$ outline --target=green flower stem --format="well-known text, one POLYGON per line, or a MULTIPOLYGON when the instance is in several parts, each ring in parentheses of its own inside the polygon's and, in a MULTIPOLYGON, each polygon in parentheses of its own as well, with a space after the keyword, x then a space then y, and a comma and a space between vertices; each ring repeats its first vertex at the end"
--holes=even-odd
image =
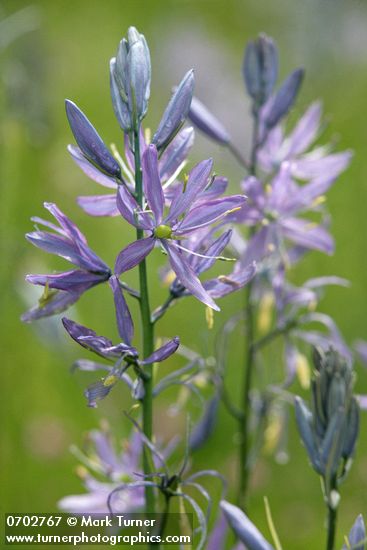
POLYGON ((327 518, 327 537, 326 550, 335 550, 335 541, 337 522, 337 506, 332 506, 330 502, 330 494, 332 490, 337 491, 337 479, 335 475, 331 481, 330 491, 328 498, 328 502, 327 509, 328 507, 327 518))
MULTIPOLYGON (((142 327, 143 353, 144 359, 154 352, 154 326, 151 321, 151 317, 148 286, 147 275, 146 262, 144 259, 139 265, 140 300, 139 298, 142 327)), ((153 417, 153 398, 152 394, 153 382, 153 365, 147 365, 144 369, 146 376, 143 381, 145 393, 142 404, 143 410, 143 417, 142 428, 145 435, 150 441, 152 439, 153 417)), ((134 134, 135 183, 136 187, 135 191, 138 203, 142 208, 143 204, 143 193, 139 135, 139 129, 134 134)), ((154 513, 155 509, 155 499, 152 487, 145 487, 146 513, 154 513)), ((143 463, 144 475, 152 474, 150 457, 148 451, 144 448, 143 459, 143 463)), ((137 229, 137 239, 142 239, 144 235, 142 229, 137 229)))
MULTIPOLYGON (((243 383, 242 398, 242 417, 239 421, 239 425, 241 436, 239 455, 239 482, 238 503, 241 508, 245 509, 247 498, 250 470, 249 457, 251 449, 251 444, 249 431, 251 406, 250 396, 253 378, 255 352, 254 345, 255 334, 254 317, 254 313, 251 301, 252 295, 252 281, 245 288, 245 302, 246 324, 247 333, 245 355, 245 374, 243 383)), ((249 167, 249 174, 255 176, 256 174, 256 159, 258 146, 259 114, 256 105, 253 111, 254 121, 251 153, 249 167)), ((251 227, 249 238, 254 234, 255 229, 251 227)))

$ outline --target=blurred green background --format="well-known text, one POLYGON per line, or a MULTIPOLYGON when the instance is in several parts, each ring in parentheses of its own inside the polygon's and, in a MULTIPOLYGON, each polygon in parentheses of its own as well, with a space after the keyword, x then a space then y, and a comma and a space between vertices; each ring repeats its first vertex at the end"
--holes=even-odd
MULTIPOLYGON (((366 231, 367 177, 366 147, 367 89, 367 4, 361 1, 317 0, 163 0, 159 2, 132 0, 44 0, 34 1, 0 0, 0 20, 22 9, 22 17, 0 31, 0 80, 1 284, 2 341, 1 390, 2 426, 1 511, 54 511, 59 497, 83 491, 73 470, 77 462, 68 450, 71 443, 82 444, 84 433, 106 417, 119 435, 128 431, 122 412, 132 404, 127 391, 119 389, 95 411, 87 408, 81 392, 90 378, 82 373, 71 376, 68 368, 75 358, 83 357, 54 320, 26 327, 19 322, 19 316, 38 296, 23 280, 27 272, 44 272, 66 265, 26 244, 24 233, 31 229, 30 215, 43 215, 42 201, 55 201, 84 230, 93 249, 111 264, 116 254, 133 236, 120 219, 96 220, 86 217, 75 204, 76 195, 100 193, 102 189, 82 175, 65 150, 72 137, 64 114, 64 98, 71 98, 84 110, 107 143, 114 141, 121 147, 121 136, 110 105, 108 62, 129 25, 135 25, 145 34, 151 49, 153 68, 152 93, 148 125, 155 128, 173 86, 191 66, 196 70, 196 93, 232 128, 238 144, 247 151, 250 132, 250 120, 240 70, 245 42, 262 30, 275 37, 281 54, 281 77, 297 65, 304 65, 307 77, 295 111, 300 114, 313 99, 321 98, 330 123, 325 136, 337 142, 338 149, 352 148, 355 152, 353 163, 331 191, 329 201, 337 247, 332 259, 316 253, 307 257, 297 275, 299 282, 310 276, 337 274, 353 281, 350 289, 330 288, 320 308, 334 317, 348 341, 367 336, 366 231)), ((318 478, 310 468, 291 419, 288 465, 282 466, 263 456, 253 478, 251 516, 268 537, 262 496, 268 495, 278 531, 286 549, 308 550, 324 547, 324 510, 318 478)), ((158 328, 161 335, 172 336, 179 333, 184 343, 200 353, 210 354, 213 335, 208 335, 204 309, 190 298, 169 313, 158 328)), ((363 418, 357 460, 343 488, 338 539, 339 546, 358 512, 367 513, 367 420, 363 418)), ((193 468, 214 467, 227 475, 236 486, 235 452, 236 426, 222 409, 217 430, 206 447, 195 454, 193 468)), ((87 294, 69 315, 116 340, 112 302, 108 288, 97 288, 87 294)), ((214 155, 217 171, 229 176, 234 190, 242 174, 226 152, 197 135, 192 161, 214 155)), ((172 399, 160 402, 156 417, 156 430, 166 437, 182 429, 183 419, 165 413, 172 399)), ((241 341, 237 339, 231 355, 230 387, 234 393, 241 377, 241 341)), ((153 302, 156 306, 166 294, 155 274, 161 259, 158 253, 149 262, 153 302)), ((235 311, 239 299, 232 297, 222 304, 223 313, 215 316, 215 330, 235 311)), ((367 373, 358 366, 358 391, 367 393, 367 373)), ((161 367, 166 373, 175 366, 176 359, 161 367)))

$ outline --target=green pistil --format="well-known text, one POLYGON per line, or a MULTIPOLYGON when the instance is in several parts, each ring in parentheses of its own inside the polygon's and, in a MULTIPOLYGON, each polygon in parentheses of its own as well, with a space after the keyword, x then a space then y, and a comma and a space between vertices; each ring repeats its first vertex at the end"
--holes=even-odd
POLYGON ((171 237, 172 235, 172 230, 170 226, 162 224, 162 225, 157 226, 154 232, 155 237, 159 238, 160 239, 166 239, 171 237))

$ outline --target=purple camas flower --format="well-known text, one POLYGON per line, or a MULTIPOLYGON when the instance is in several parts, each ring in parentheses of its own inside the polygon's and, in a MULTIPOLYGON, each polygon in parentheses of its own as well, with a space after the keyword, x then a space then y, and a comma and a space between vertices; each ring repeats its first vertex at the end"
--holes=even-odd
POLYGON ((106 397, 119 380, 123 380, 129 384, 130 379, 125 374, 126 370, 131 366, 139 367, 163 361, 172 355, 177 349, 179 345, 179 338, 176 337, 169 341, 144 360, 139 360, 139 355, 137 349, 130 344, 133 334, 133 328, 128 316, 126 316, 124 326, 127 342, 121 342, 117 345, 113 345, 112 341, 102 336, 98 336, 94 331, 71 320, 66 318, 62 320, 65 328, 68 333, 79 345, 105 359, 113 363, 111 367, 99 363, 88 361, 87 363, 83 361, 77 362, 76 366, 83 370, 93 371, 106 370, 108 374, 104 377, 91 385, 85 392, 89 406, 96 407, 96 402, 106 397))
POLYGON ((158 242, 167 253, 171 267, 185 288, 202 302, 214 309, 219 309, 201 284, 195 272, 185 256, 191 252, 183 248, 178 242, 193 232, 208 226, 220 220, 232 211, 242 207, 245 201, 245 197, 241 195, 236 195, 209 200, 198 204, 197 199, 208 185, 212 166, 212 160, 201 161, 190 173, 186 182, 178 187, 172 200, 167 214, 164 213, 165 199, 159 175, 157 150, 154 145, 150 145, 144 153, 142 159, 143 185, 149 211, 141 209, 131 193, 123 186, 119 187, 117 202, 121 215, 132 225, 151 234, 129 245, 121 251, 116 260, 114 273, 118 276, 139 264, 153 249, 158 242))
POLYGON ((265 185, 258 179, 252 176, 243 181, 242 188, 248 199, 247 203, 235 217, 247 225, 259 228, 248 243, 245 255, 247 262, 260 260, 265 256, 275 251, 286 256, 286 250, 285 241, 289 241, 295 245, 304 249, 314 249, 331 254, 334 249, 334 241, 324 225, 315 223, 298 216, 307 211, 318 211, 324 193, 333 185, 335 178, 328 175, 320 176, 301 186, 291 176, 290 163, 284 162, 279 171, 270 184, 265 185))
POLYGON ((54 274, 35 274, 27 275, 26 280, 32 284, 44 286, 45 292, 38 307, 34 308, 23 315, 23 320, 28 321, 57 313, 64 310, 73 303, 86 291, 94 286, 107 281, 112 274, 109 268, 89 247, 84 235, 71 220, 52 203, 44 203, 45 208, 54 216, 59 225, 50 222, 37 217, 31 218, 35 223, 42 225, 49 230, 37 230, 26 235, 27 240, 42 250, 60 256, 78 268, 54 274))
MULTIPOLYGON (((71 513, 109 513, 107 502, 110 495, 122 482, 132 482, 141 471, 140 464, 142 449, 142 442, 139 434, 134 432, 129 441, 125 441, 122 449, 118 453, 113 447, 110 434, 105 431, 94 430, 89 435, 88 440, 91 445, 90 453, 85 454, 78 451, 74 454, 83 461, 83 467, 79 467, 79 473, 87 492, 83 494, 66 496, 58 502, 58 507, 63 511, 71 513)), ((114 509, 119 513, 138 511, 144 507, 144 489, 138 487, 133 490, 115 494, 113 501, 114 509)))

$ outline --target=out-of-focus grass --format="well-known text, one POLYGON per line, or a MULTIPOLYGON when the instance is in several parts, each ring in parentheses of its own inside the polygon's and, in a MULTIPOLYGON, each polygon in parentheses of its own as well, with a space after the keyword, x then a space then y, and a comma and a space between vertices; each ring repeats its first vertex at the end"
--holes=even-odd
MULTIPOLYGON (((268 2, 221 0, 146 2, 140 1, 40 0, 33 3, 40 17, 39 29, 25 35, 1 52, 1 137, 0 150, 2 254, 1 258, 2 366, 2 511, 51 511, 61 496, 82 490, 72 471, 76 463, 67 451, 71 442, 82 443, 82 434, 107 416, 119 435, 127 432, 123 411, 130 402, 127 392, 119 390, 95 411, 87 409, 81 393, 87 379, 69 375, 69 366, 79 352, 51 322, 35 327, 20 324, 19 315, 26 308, 24 297, 30 290, 23 281, 25 273, 54 269, 56 261, 26 244, 23 234, 31 228, 30 215, 42 215, 42 200, 54 201, 85 230, 91 246, 109 262, 133 235, 120 220, 95 220, 85 217, 75 204, 75 195, 101 192, 98 186, 87 180, 72 162, 65 149, 71 138, 63 108, 64 97, 73 98, 85 111, 106 141, 121 144, 121 136, 110 105, 108 81, 108 61, 128 26, 134 23, 147 37, 152 49, 153 77, 150 124, 155 126, 173 85, 188 67, 195 66, 198 94, 225 118, 238 138, 249 136, 248 105, 244 98, 240 70, 244 43, 261 30, 276 37, 281 55, 281 75, 300 63, 305 66, 307 77, 296 111, 301 112, 314 97, 321 97, 331 120, 327 136, 338 140, 338 148, 352 148, 356 153, 351 167, 331 192, 329 201, 337 247, 334 258, 312 254, 296 273, 299 282, 310 276, 335 273, 353 281, 351 289, 330 289, 322 304, 322 310, 333 315, 348 340, 367 336, 366 237, 367 168, 365 148, 366 139, 367 37, 367 8, 362 2, 286 1, 268 2)), ((285 466, 278 465, 264 457, 256 470, 250 516, 267 533, 262 497, 269 496, 277 528, 286 548, 308 549, 323 547, 323 505, 317 476, 310 470, 291 417, 290 462, 285 466)), ((191 299, 169 313, 161 324, 160 333, 169 336, 179 333, 183 342, 200 352, 209 354, 212 335, 208 336, 203 308, 191 299)), ((367 448, 363 418, 358 454, 352 473, 344 486, 340 516, 339 545, 357 513, 367 510, 367 448)), ((233 445, 236 427, 223 410, 217 430, 208 445, 194 458, 194 467, 216 467, 236 482, 233 445)), ((111 298, 107 288, 96 289, 87 294, 71 315, 101 332, 116 337, 111 298)), ((212 155, 216 160, 216 170, 230 175, 233 190, 242 174, 227 154, 198 136, 193 160, 212 155)), ((231 354, 229 385, 234 394, 241 378, 241 342, 236 341, 231 354)), ((160 260, 158 251, 149 263, 153 302, 158 304, 165 292, 155 276, 160 260)), ((176 432, 178 419, 165 416, 163 406, 157 415, 157 430, 164 434, 176 432)), ((216 329, 236 308, 239 300, 232 296, 223 306, 223 314, 214 316, 216 329)), ((1 17, 27 6, 29 2, 2 0, 1 17)), ((360 368, 358 384, 360 392, 367 391, 367 373, 360 368)), ((174 368, 175 359, 163 369, 174 368)))

